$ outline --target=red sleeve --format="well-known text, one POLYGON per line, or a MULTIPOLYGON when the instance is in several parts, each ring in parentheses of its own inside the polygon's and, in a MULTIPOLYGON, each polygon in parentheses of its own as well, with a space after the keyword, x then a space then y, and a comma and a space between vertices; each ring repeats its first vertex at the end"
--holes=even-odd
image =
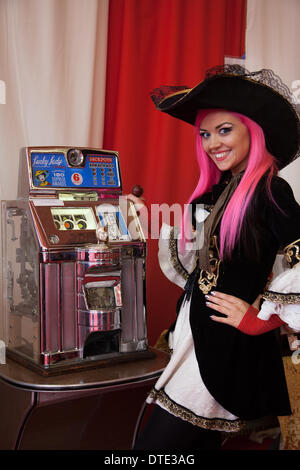
POLYGON ((259 335, 272 330, 281 326, 285 324, 279 317, 278 315, 272 315, 269 320, 262 320, 257 317, 259 310, 250 305, 247 311, 240 323, 238 329, 244 333, 250 335, 259 335))

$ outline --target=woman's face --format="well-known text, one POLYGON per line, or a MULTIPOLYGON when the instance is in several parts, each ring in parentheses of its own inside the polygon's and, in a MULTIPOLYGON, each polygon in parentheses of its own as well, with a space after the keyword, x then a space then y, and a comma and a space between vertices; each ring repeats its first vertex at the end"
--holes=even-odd
POLYGON ((233 175, 238 173, 245 169, 247 164, 250 147, 250 136, 247 128, 239 119, 229 112, 223 111, 215 111, 208 114, 201 122, 199 131, 201 136, 204 150, 214 162, 221 172, 230 170, 233 175))

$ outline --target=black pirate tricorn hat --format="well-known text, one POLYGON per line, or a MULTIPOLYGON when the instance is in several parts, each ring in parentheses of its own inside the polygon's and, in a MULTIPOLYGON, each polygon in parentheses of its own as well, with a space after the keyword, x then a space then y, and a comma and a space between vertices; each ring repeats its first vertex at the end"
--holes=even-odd
POLYGON ((293 96, 288 88, 272 70, 266 69, 251 73, 239 65, 225 65, 208 70, 204 80, 192 89, 185 86, 176 87, 164 86, 156 89, 151 92, 152 99, 159 110, 188 123, 194 125, 198 109, 215 108, 238 112, 247 116, 259 124, 264 131, 267 148, 277 161, 279 170, 285 167, 299 156, 300 134, 299 116, 296 110, 296 104, 293 96))

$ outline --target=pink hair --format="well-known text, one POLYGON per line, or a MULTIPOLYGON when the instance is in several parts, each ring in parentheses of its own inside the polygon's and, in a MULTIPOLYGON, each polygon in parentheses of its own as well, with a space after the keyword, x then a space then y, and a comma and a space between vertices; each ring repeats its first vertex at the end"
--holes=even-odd
MULTIPOLYGON (((262 176, 268 171, 268 175, 266 185, 267 192, 271 200, 276 204, 272 197, 270 185, 272 177, 277 173, 277 167, 275 159, 266 149, 264 133, 261 127, 255 122, 249 118, 239 113, 228 111, 242 122, 247 128, 249 132, 251 143, 250 151, 246 169, 238 186, 231 198, 224 212, 221 223, 220 232, 220 252, 221 258, 230 255, 240 236, 244 217, 258 183, 262 176)), ((205 109, 198 112, 195 124, 197 134, 196 141, 196 147, 198 163, 200 170, 200 175, 198 183, 194 191, 188 201, 188 205, 196 198, 211 190, 213 185, 219 182, 221 173, 211 159, 206 153, 203 148, 202 139, 199 133, 200 124, 206 115, 214 111, 227 111, 218 109, 205 109)), ((185 223, 188 219, 188 211, 185 212, 182 222, 182 231, 185 233, 184 229, 185 223)), ((186 238, 182 237, 181 249, 185 242, 186 238)))

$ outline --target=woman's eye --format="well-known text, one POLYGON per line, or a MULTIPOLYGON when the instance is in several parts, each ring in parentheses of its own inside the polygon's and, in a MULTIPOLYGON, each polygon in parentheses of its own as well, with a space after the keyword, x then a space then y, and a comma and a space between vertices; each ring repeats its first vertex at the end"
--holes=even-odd
POLYGON ((220 129, 220 134, 223 135, 229 133, 232 129, 232 127, 225 127, 220 129))
POLYGON ((210 134, 207 132, 200 132, 200 136, 205 139, 207 139, 208 138, 210 134))

